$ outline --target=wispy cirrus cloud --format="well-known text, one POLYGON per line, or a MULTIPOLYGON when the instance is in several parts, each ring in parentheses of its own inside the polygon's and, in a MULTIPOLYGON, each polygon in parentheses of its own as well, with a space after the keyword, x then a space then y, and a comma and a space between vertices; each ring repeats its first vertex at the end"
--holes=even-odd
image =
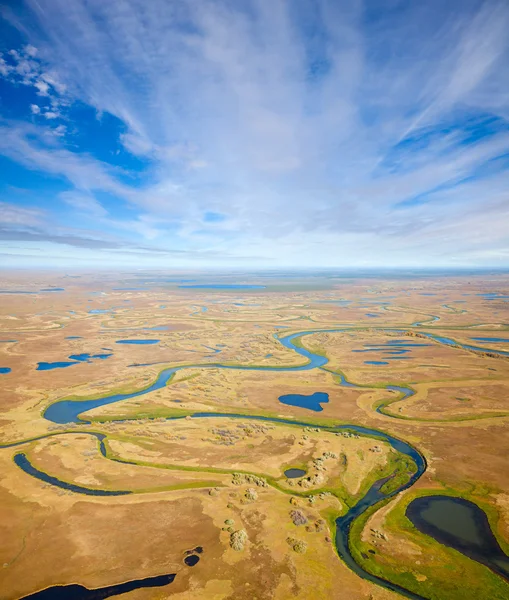
POLYGON ((261 264, 275 254, 282 264, 411 263, 445 264, 497 256, 506 261, 507 237, 499 224, 507 205, 509 134, 509 7, 498 0, 413 3, 353 2, 325 0, 294 3, 282 0, 208 3, 123 0, 109 2, 56 0, 43 7, 35 0, 27 0, 17 12, 3 12, 6 19, 26 36, 26 45, 4 55, 0 73, 9 81, 33 90, 35 100, 26 103, 27 119, 4 121, 0 135, 0 152, 19 164, 67 181, 71 188, 57 196, 70 210, 93 217, 98 232, 131 232, 133 245, 144 240, 189 251, 259 256, 261 264), (114 116, 119 126, 94 143, 79 136, 91 118, 102 124, 106 114, 114 116), (79 112, 84 105, 93 111, 86 118, 79 112), (480 251, 490 237, 490 253, 480 251), (207 219, 207 214, 223 214, 222 219, 207 219))

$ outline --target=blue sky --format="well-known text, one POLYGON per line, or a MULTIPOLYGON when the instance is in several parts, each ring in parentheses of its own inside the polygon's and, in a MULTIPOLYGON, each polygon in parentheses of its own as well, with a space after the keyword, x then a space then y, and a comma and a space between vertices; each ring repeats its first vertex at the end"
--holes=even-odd
POLYGON ((8 267, 117 268, 204 268, 509 266, 509 4, 503 0, 358 1, 354 0, 108 0, 15 0, 0 8, 0 261, 8 267))

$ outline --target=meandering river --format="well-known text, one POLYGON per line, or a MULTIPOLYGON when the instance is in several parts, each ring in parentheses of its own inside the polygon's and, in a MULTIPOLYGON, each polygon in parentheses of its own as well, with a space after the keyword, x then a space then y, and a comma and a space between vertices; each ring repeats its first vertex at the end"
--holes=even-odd
MULTIPOLYGON (((409 444, 384 432, 372 428, 353 425, 317 426, 323 430, 334 432, 346 430, 365 436, 374 437, 388 442, 395 450, 411 459, 415 465, 415 470, 409 474, 408 480, 392 491, 388 492, 383 491, 384 484, 392 477, 382 479, 374 483, 365 495, 344 515, 336 519, 336 530, 335 543, 338 554, 351 569, 361 577, 414 600, 425 600, 424 597, 369 572, 356 562, 352 554, 350 534, 352 523, 368 509, 383 500, 392 497, 413 485, 426 469, 426 461, 422 454, 409 444)), ((88 423, 79 418, 80 414, 97 407, 141 396, 164 387, 175 373, 183 369, 198 368, 215 368, 244 370, 292 372, 324 367, 328 363, 328 359, 301 346, 300 339, 304 336, 320 333, 345 332, 345 328, 299 332, 287 335, 275 334, 275 338, 285 347, 297 353, 308 361, 304 364, 293 366, 252 366, 226 365, 219 363, 198 364, 164 369, 151 385, 142 390, 120 394, 114 394, 91 400, 64 400, 56 402, 48 407, 43 415, 46 419, 58 424, 73 423, 88 423)), ((317 427, 314 423, 289 419, 225 413, 195 413, 192 418, 212 418, 223 417, 261 420, 286 424, 317 427)), ((20 453, 15 458, 17 464, 26 472, 35 477, 61 487, 62 482, 39 471, 31 465, 26 456, 20 453)), ((424 335, 441 343, 466 349, 487 352, 486 348, 460 344, 447 338, 430 333, 424 335)), ((408 397, 413 393, 412 389, 396 386, 386 386, 387 389, 399 392, 408 397)), ((78 493, 102 494, 96 490, 89 490, 80 486, 66 487, 78 493)), ((358 387, 348 381, 340 374, 340 385, 358 387)), ((105 457, 103 436, 97 435, 101 447, 101 451, 105 457)), ((497 350, 488 351, 503 356, 509 356, 509 352, 497 350)), ((404 333, 400 330, 385 328, 380 330, 404 333)), ((7 445, 2 447, 20 445, 26 442, 21 442, 7 445)), ((129 493, 121 491, 114 494, 129 493)), ((444 537, 444 543, 450 545, 444 537)))

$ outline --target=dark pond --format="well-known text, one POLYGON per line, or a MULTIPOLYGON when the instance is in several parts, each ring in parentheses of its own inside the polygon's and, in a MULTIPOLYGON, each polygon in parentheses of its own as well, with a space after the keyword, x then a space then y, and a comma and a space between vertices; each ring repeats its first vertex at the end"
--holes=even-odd
POLYGON ((82 336, 67 336, 65 339, 71 340, 78 339, 82 339, 82 336))
POLYGON ((502 577, 509 578, 509 558, 502 550, 490 527, 486 513, 476 504, 461 498, 446 496, 436 495, 417 498, 410 503, 406 510, 406 516, 419 531, 432 537, 442 544, 453 548, 470 558, 487 566, 502 577))
POLYGON ((10 373, 12 369, 8 367, 0 367, 0 374, 6 374, 10 373))
POLYGON ((290 479, 302 477, 306 475, 306 471, 302 469, 294 468, 290 468, 286 470, 285 469, 284 474, 285 476, 290 479))
POLYGON ((388 365, 389 363, 385 361, 364 361, 364 364, 373 365, 388 365))
POLYGON ((312 411, 319 412, 323 410, 322 403, 329 403, 329 397, 327 393, 320 392, 316 392, 310 395, 291 394, 280 396, 279 401, 286 405, 301 407, 312 411))
POLYGON ((113 596, 127 593, 136 589, 152 587, 161 587, 169 584, 174 581, 176 574, 168 574, 164 575, 131 581, 101 588, 89 589, 83 586, 75 584, 58 586, 54 586, 38 592, 25 596, 20 600, 101 600, 113 596))
POLYGON ((200 558, 200 557, 194 554, 191 555, 187 556, 186 556, 184 560, 184 561, 186 565, 191 567, 196 565, 199 562, 200 558))

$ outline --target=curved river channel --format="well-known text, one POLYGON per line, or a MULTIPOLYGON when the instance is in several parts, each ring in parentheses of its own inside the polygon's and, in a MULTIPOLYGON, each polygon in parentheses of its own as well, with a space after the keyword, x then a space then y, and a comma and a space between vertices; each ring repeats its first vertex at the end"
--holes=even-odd
MULTIPOLYGON (((393 497, 402 491, 410 487, 419 479, 426 469, 425 457, 411 445, 384 432, 367 427, 352 425, 342 425, 318 426, 313 423, 289 419, 226 413, 194 413, 191 418, 211 418, 224 417, 267 421, 291 425, 310 426, 331 432, 348 431, 385 441, 391 445, 395 450, 411 459, 415 465, 415 471, 408 473, 409 479, 391 492, 382 491, 384 484, 393 477, 391 475, 374 483, 365 495, 344 515, 336 519, 336 529, 335 544, 338 555, 356 574, 363 578, 414 600, 426 600, 424 597, 378 576, 371 574, 355 561, 350 548, 350 534, 352 523, 368 509, 383 500, 393 497)), ((275 338, 284 346, 306 358, 308 362, 302 365, 281 367, 224 365, 219 363, 198 364, 164 369, 152 384, 143 390, 122 394, 115 394, 92 400, 66 400, 58 401, 48 407, 43 414, 45 419, 59 424, 88 422, 79 418, 80 414, 97 407, 144 395, 164 387, 175 373, 183 369, 196 368, 222 368, 226 369, 268 371, 301 371, 324 367, 329 362, 327 358, 311 352, 297 343, 303 336, 319 333, 331 333, 348 331, 344 328, 339 329, 321 329, 284 335, 275 334, 275 338)), ((16 464, 27 473, 44 481, 81 493, 103 495, 100 491, 88 489, 85 491, 78 486, 72 486, 37 470, 30 463, 24 454, 16 454, 15 459, 16 464)), ((430 334, 425 335, 440 343, 463 348, 463 345, 452 340, 430 334)), ((406 398, 413 393, 412 389, 386 385, 386 389, 401 392, 406 398)), ((341 374, 339 385, 351 387, 358 387, 346 381, 341 374)), ((486 351, 486 347, 464 346, 464 349, 486 351)), ((1 446, 6 447, 19 446, 33 439, 1 446)), ((102 435, 97 435, 101 448, 101 452, 105 455, 102 435)), ((489 350, 499 356, 508 356, 509 352, 489 350)), ((380 328, 380 330, 403 334, 402 330, 380 328)), ((185 417, 169 417, 169 419, 179 419, 185 417)), ((131 492, 115 492, 119 495, 131 492)), ((34 439, 41 439, 48 436, 41 436, 34 439)))

